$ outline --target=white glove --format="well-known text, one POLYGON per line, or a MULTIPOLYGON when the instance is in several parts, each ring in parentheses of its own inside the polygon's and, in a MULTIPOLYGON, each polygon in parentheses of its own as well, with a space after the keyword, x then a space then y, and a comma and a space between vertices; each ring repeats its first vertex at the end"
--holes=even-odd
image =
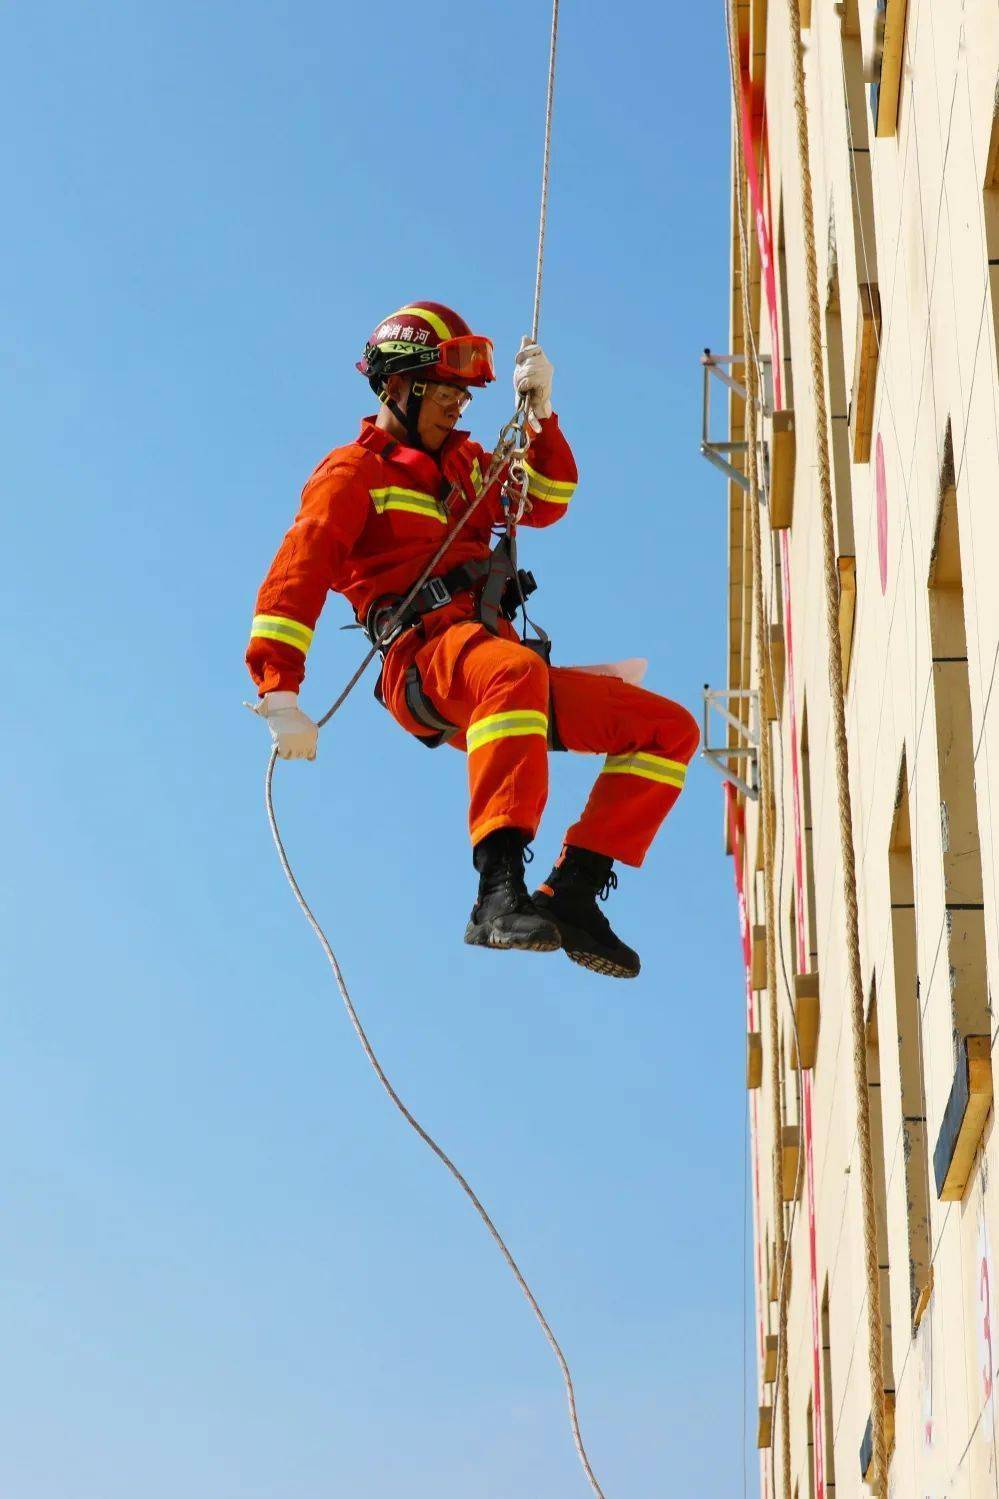
POLYGON ((319 730, 317 724, 298 707, 298 694, 290 691, 273 691, 268 693, 255 705, 249 705, 256 714, 265 719, 281 758, 315 760, 317 744, 319 730))
POLYGON ((552 414, 551 394, 554 371, 553 366, 539 345, 525 341, 516 357, 513 378, 514 389, 518 397, 526 393, 528 401, 528 412, 535 426, 552 414))

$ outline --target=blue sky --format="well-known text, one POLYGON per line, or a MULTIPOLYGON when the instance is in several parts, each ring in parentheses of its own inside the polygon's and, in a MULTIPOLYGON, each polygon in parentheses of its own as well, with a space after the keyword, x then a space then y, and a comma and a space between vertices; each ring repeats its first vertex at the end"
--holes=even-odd
MULTIPOLYGON (((245 712, 242 656, 255 590, 316 460, 352 435, 371 398, 352 365, 372 324, 414 296, 448 301, 495 338, 501 377, 469 413, 487 446, 511 410, 508 369, 531 310, 548 24, 546 4, 126 3, 84 6, 9 7, 2 21, 5 334, 2 339, 7 656, 2 956, 6 1017, 0 1068, 5 1224, 0 1256, 5 1352, 0 1380, 0 1488, 19 1499, 397 1499, 572 1499, 587 1492, 570 1443, 557 1367, 495 1250, 448 1178, 386 1105, 350 1032, 322 956, 284 886, 263 816, 267 732, 245 712)), ((574 1366, 585 1437, 609 1497, 735 1493, 742 1474, 743 1002, 731 866, 722 856, 720 781, 702 762, 642 873, 625 871, 610 914, 646 964, 638 984, 612 984, 554 957, 505 957, 464 948, 460 939, 475 887, 466 839, 462 758, 414 746, 375 705, 366 682, 323 738, 316 765, 279 767, 276 800, 296 869, 335 945, 372 1038, 401 1093, 471 1176, 529 1275, 574 1366)), ((726 343, 728 108, 722 8, 564 1, 542 339, 556 367, 555 400, 583 476, 569 519, 521 548, 542 583, 536 610, 564 663, 648 655, 649 685, 692 706, 725 663, 725 489, 698 456, 700 350, 726 343)), ((335 598, 322 619, 302 703, 318 716, 348 677, 360 649, 335 598)), ((561 757, 537 854, 544 868, 585 796, 595 764, 561 757)))

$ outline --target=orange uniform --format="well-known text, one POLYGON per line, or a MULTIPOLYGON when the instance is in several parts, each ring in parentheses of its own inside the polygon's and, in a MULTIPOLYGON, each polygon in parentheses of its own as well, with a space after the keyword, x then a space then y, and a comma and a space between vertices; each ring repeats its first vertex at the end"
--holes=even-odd
MULTIPOLYGON (((401 634, 388 650, 381 679, 385 705, 403 727, 420 738, 428 734, 405 705, 406 670, 418 667, 424 693, 437 713, 457 728, 450 742, 467 751, 470 783, 470 831, 474 844, 499 827, 514 827, 534 836, 547 798, 549 738, 569 749, 608 756, 582 817, 567 835, 567 841, 630 864, 640 864, 661 822, 678 796, 700 735, 691 714, 675 703, 611 677, 552 667, 521 644, 514 628, 502 618, 494 635, 478 619, 475 593, 469 588, 401 634)), ((454 432, 435 456, 401 444, 367 418, 356 441, 331 452, 306 483, 298 516, 282 543, 259 593, 246 661, 261 693, 298 690, 315 626, 329 590, 344 594, 361 622, 376 600, 408 592, 451 527, 472 502, 490 455, 464 432, 454 432), (452 484, 457 486, 448 510, 443 503, 452 484)), ((564 515, 578 482, 575 462, 554 414, 543 421, 526 454, 531 507, 521 524, 546 527, 564 515)), ((497 483, 441 559, 436 576, 489 554, 493 529, 504 520, 497 483)))

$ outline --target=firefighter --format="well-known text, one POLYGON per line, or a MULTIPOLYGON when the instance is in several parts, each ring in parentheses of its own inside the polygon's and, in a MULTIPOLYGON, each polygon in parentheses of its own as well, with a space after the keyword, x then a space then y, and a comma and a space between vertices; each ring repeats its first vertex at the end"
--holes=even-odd
MULTIPOLYGON (((465 931, 465 942, 500 949, 563 951, 581 965, 618 978, 638 975, 639 955, 618 938, 596 902, 618 884, 613 861, 639 867, 656 832, 677 799, 700 735, 685 708, 612 675, 555 667, 521 641, 511 623, 519 591, 508 551, 490 548, 494 528, 502 524, 501 475, 414 600, 385 653, 376 694, 403 728, 430 746, 446 742, 466 752, 470 790, 469 825, 479 891, 465 931), (547 796, 549 746, 607 756, 581 817, 570 830, 551 875, 532 896, 525 885, 525 853, 538 827, 547 796)), ((363 419, 358 438, 326 456, 304 486, 300 508, 259 591, 246 660, 259 692, 258 708, 283 759, 315 759, 318 727, 297 705, 308 649, 328 591, 342 593, 372 638, 415 583, 445 536, 476 498, 490 455, 456 424, 477 389, 494 380, 493 344, 442 303, 422 301, 403 307, 376 327, 357 366, 380 401, 377 414, 363 419)), ((553 366, 539 345, 529 344, 515 358, 514 388, 526 401, 532 437, 526 455, 530 502, 522 524, 544 528, 565 516, 577 484, 577 465, 551 405, 553 366)))

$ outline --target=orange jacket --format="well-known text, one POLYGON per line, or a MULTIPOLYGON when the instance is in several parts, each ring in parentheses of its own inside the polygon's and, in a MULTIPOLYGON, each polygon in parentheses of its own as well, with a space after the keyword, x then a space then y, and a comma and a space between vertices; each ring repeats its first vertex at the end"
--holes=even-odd
MULTIPOLYGON (((276 690, 297 691, 305 673, 305 658, 328 591, 344 594, 362 623, 371 605, 385 594, 402 595, 412 586, 455 521, 474 498, 476 481, 487 469, 489 454, 463 430, 452 433, 437 456, 400 444, 368 417, 354 443, 332 450, 305 484, 297 518, 283 540, 259 592, 246 661, 261 694, 276 690), (458 485, 448 513, 441 502, 453 482, 458 485)), ((572 453, 553 413, 534 436, 526 455, 532 507, 521 522, 527 526, 547 527, 562 516, 576 486, 577 472, 572 453)), ((460 564, 489 554, 492 528, 503 521, 498 481, 434 570, 441 575, 460 564)))

